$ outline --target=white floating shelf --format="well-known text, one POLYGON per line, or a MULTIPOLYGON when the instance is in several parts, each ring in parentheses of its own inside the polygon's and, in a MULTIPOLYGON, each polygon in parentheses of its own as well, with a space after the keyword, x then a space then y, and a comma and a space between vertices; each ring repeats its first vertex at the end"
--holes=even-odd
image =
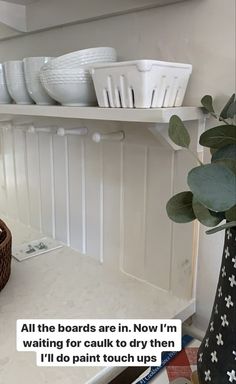
POLYGON ((9 104, 11 105, 0 105, 0 115, 25 116, 50 117, 55 118, 78 119, 106 120, 115 121, 139 122, 154 123, 168 123, 171 116, 174 114, 178 115, 183 121, 197 120, 201 119, 203 115, 202 109, 199 107, 186 107, 164 108, 142 109, 107 108, 93 107, 75 107, 53 106, 22 105, 9 104))
MULTIPOLYGON (((184 121, 198 121, 198 138, 203 131, 204 132, 206 115, 203 113, 203 109, 199 107, 184 107, 162 108, 140 109, 111 108, 89 107, 79 107, 53 106, 21 105, 12 104, 8 105, 0 105, 0 121, 13 120, 15 121, 17 117, 32 117, 45 119, 64 119, 64 127, 67 127, 66 121, 68 122, 73 119, 101 120, 105 121, 134 122, 145 123, 154 136, 160 139, 174 150, 182 149, 176 145, 169 139, 168 134, 167 125, 172 115, 177 115, 184 121)), ((198 152, 202 152, 202 147, 198 146, 198 152)))

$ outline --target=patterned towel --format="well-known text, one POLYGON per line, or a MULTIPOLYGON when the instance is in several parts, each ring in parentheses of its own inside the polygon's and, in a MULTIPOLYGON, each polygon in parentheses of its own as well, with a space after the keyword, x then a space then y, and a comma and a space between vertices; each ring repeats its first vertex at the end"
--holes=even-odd
POLYGON ((133 382, 133 384, 144 384, 148 383, 153 384, 179 384, 181 383, 180 379, 185 379, 184 384, 190 382, 192 374, 197 368, 197 352, 201 342, 193 338, 188 345, 179 352, 176 356, 172 356, 166 364, 162 369, 156 369, 156 374, 152 374, 155 372, 155 367, 151 367, 146 370, 140 377, 133 382))
POLYGON ((166 374, 170 383, 175 380, 179 378, 184 378, 190 380, 191 380, 192 373, 197 369, 197 355, 198 347, 199 346, 195 347, 192 345, 187 348, 181 351, 173 360, 168 363, 165 369, 166 370, 166 374))

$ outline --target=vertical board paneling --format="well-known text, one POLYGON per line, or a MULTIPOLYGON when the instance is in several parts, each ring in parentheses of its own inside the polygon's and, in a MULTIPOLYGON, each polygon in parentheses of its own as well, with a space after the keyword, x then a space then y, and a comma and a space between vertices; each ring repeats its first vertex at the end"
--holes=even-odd
POLYGON ((101 212, 100 208, 102 199, 100 186, 101 180, 101 151, 100 146, 92 142, 88 139, 85 144, 85 164, 86 186, 86 246, 88 255, 101 260, 102 256, 100 252, 101 241, 103 228, 101 228, 101 222, 100 218, 101 212))
POLYGON ((153 145, 149 142, 145 143, 143 132, 135 131, 140 140, 133 144, 130 131, 126 143, 105 142, 100 144, 93 143, 90 137, 84 138, 75 135, 62 137, 45 133, 28 133, 18 128, 11 129, 7 122, 1 131, 0 152, 0 208, 1 212, 28 224, 86 254, 104 262, 108 266, 116 270, 120 268, 130 274, 166 290, 171 290, 175 295, 186 298, 191 296, 192 277, 192 252, 193 230, 192 224, 183 226, 173 223, 168 219, 165 208, 167 201, 172 194, 186 189, 186 176, 189 169, 196 164, 186 151, 173 152, 163 147, 153 145))
POLYGON ((67 174, 66 153, 65 138, 61 137, 55 135, 53 138, 53 148, 54 154, 53 158, 54 164, 54 180, 55 202, 55 238, 65 243, 69 244, 68 233, 67 234, 69 222, 68 224, 67 199, 67 186, 66 184, 67 174))
POLYGON ((144 226, 145 222, 145 199, 146 177, 146 154, 145 147, 140 145, 124 145, 123 179, 124 196, 123 207, 123 220, 124 218, 123 227, 124 234, 123 255, 123 267, 125 271, 131 274, 143 279, 145 274, 144 270, 145 248, 145 230, 144 226))
POLYGON ((1 212, 5 215, 7 215, 7 197, 6 192, 5 173, 5 165, 4 167, 5 161, 3 135, 3 129, 4 128, 0 127, 0 212, 1 212))
POLYGON ((28 225, 30 224, 29 201, 27 173, 26 144, 26 137, 25 132, 21 129, 14 129, 13 134, 14 134, 15 150, 15 156, 16 178, 17 187, 18 201, 18 208, 19 220, 23 222, 24 224, 28 225))
POLYGON ((30 223, 32 227, 41 230, 41 204, 40 187, 41 189, 40 180, 40 171, 39 156, 38 135, 30 133, 26 133, 27 158, 28 168, 28 178, 29 194, 30 216, 30 223))
POLYGON ((41 201, 42 223, 42 232, 48 235, 53 237, 54 233, 53 233, 54 209, 53 204, 54 204, 52 192, 53 190, 53 180, 52 157, 52 146, 51 144, 52 136, 46 133, 38 133, 39 147, 39 155, 40 173, 41 195, 41 201))
MULTIPOLYGON (((193 241, 193 227, 192 223, 183 225, 173 223, 173 242, 172 247, 173 251, 172 256, 171 283, 171 291, 178 296, 188 298, 191 296, 192 280, 192 263, 193 251, 192 247, 193 241)), ((174 194, 189 189, 186 182, 188 171, 196 165, 195 161, 189 153, 185 151, 178 151, 175 153, 174 172, 174 194)))
POLYGON ((3 141, 5 162, 5 172, 6 186, 7 196, 8 210, 8 215, 17 220, 18 216, 18 209, 17 198, 18 198, 16 185, 15 170, 14 143, 13 134, 13 130, 9 124, 3 131, 3 141))
POLYGON ((68 150, 69 172, 69 199, 70 221, 70 243, 71 247, 83 253, 84 248, 83 239, 84 239, 83 232, 86 228, 83 228, 83 211, 82 207, 83 191, 83 169, 84 161, 83 157, 84 155, 82 147, 83 145, 83 139, 77 136, 68 137, 68 150))
POLYGON ((103 164, 104 186, 104 263, 112 268, 117 270, 119 268, 120 248, 120 194, 121 172, 121 163, 120 158, 121 154, 120 143, 104 143, 103 148, 103 164))
POLYGON ((171 222, 167 216, 165 207, 168 198, 171 194, 172 181, 171 178, 172 152, 162 148, 149 147, 148 166, 147 189, 147 209, 146 234, 145 279, 153 284, 162 288, 168 290, 170 284, 169 275, 171 260, 171 222))

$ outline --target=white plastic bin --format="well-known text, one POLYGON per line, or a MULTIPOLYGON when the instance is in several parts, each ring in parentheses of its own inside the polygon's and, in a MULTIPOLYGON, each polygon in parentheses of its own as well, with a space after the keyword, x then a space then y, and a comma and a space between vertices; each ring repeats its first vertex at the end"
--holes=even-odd
POLYGON ((183 101, 190 75, 192 71, 192 65, 151 60, 139 60, 135 61, 131 61, 112 63, 106 63, 95 65, 91 70, 99 106, 101 107, 132 108, 149 108, 182 106, 183 101))

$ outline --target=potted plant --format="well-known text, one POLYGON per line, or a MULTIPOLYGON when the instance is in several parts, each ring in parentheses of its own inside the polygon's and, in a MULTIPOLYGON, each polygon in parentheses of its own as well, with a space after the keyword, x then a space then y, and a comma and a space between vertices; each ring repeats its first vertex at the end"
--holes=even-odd
MULTIPOLYGON (((212 234, 221 230, 225 230, 225 236, 222 262, 213 310, 207 331, 198 353, 198 378, 200 384, 207 384, 211 383, 218 384, 236 383, 236 127, 235 123, 236 105, 235 94, 233 94, 219 115, 215 112, 212 97, 208 95, 203 97, 201 101, 203 106, 208 113, 218 120, 218 125, 204 132, 200 137, 200 145, 211 149, 211 163, 203 164, 194 152, 190 151, 197 160, 199 165, 189 171, 187 179, 189 190, 177 194, 169 200, 166 207, 168 216, 177 223, 187 223, 196 219, 202 224, 208 227, 212 227, 206 234, 212 234)), ((190 143, 190 135, 180 118, 175 115, 170 118, 169 129, 169 136, 174 143, 188 150, 190 143)))

